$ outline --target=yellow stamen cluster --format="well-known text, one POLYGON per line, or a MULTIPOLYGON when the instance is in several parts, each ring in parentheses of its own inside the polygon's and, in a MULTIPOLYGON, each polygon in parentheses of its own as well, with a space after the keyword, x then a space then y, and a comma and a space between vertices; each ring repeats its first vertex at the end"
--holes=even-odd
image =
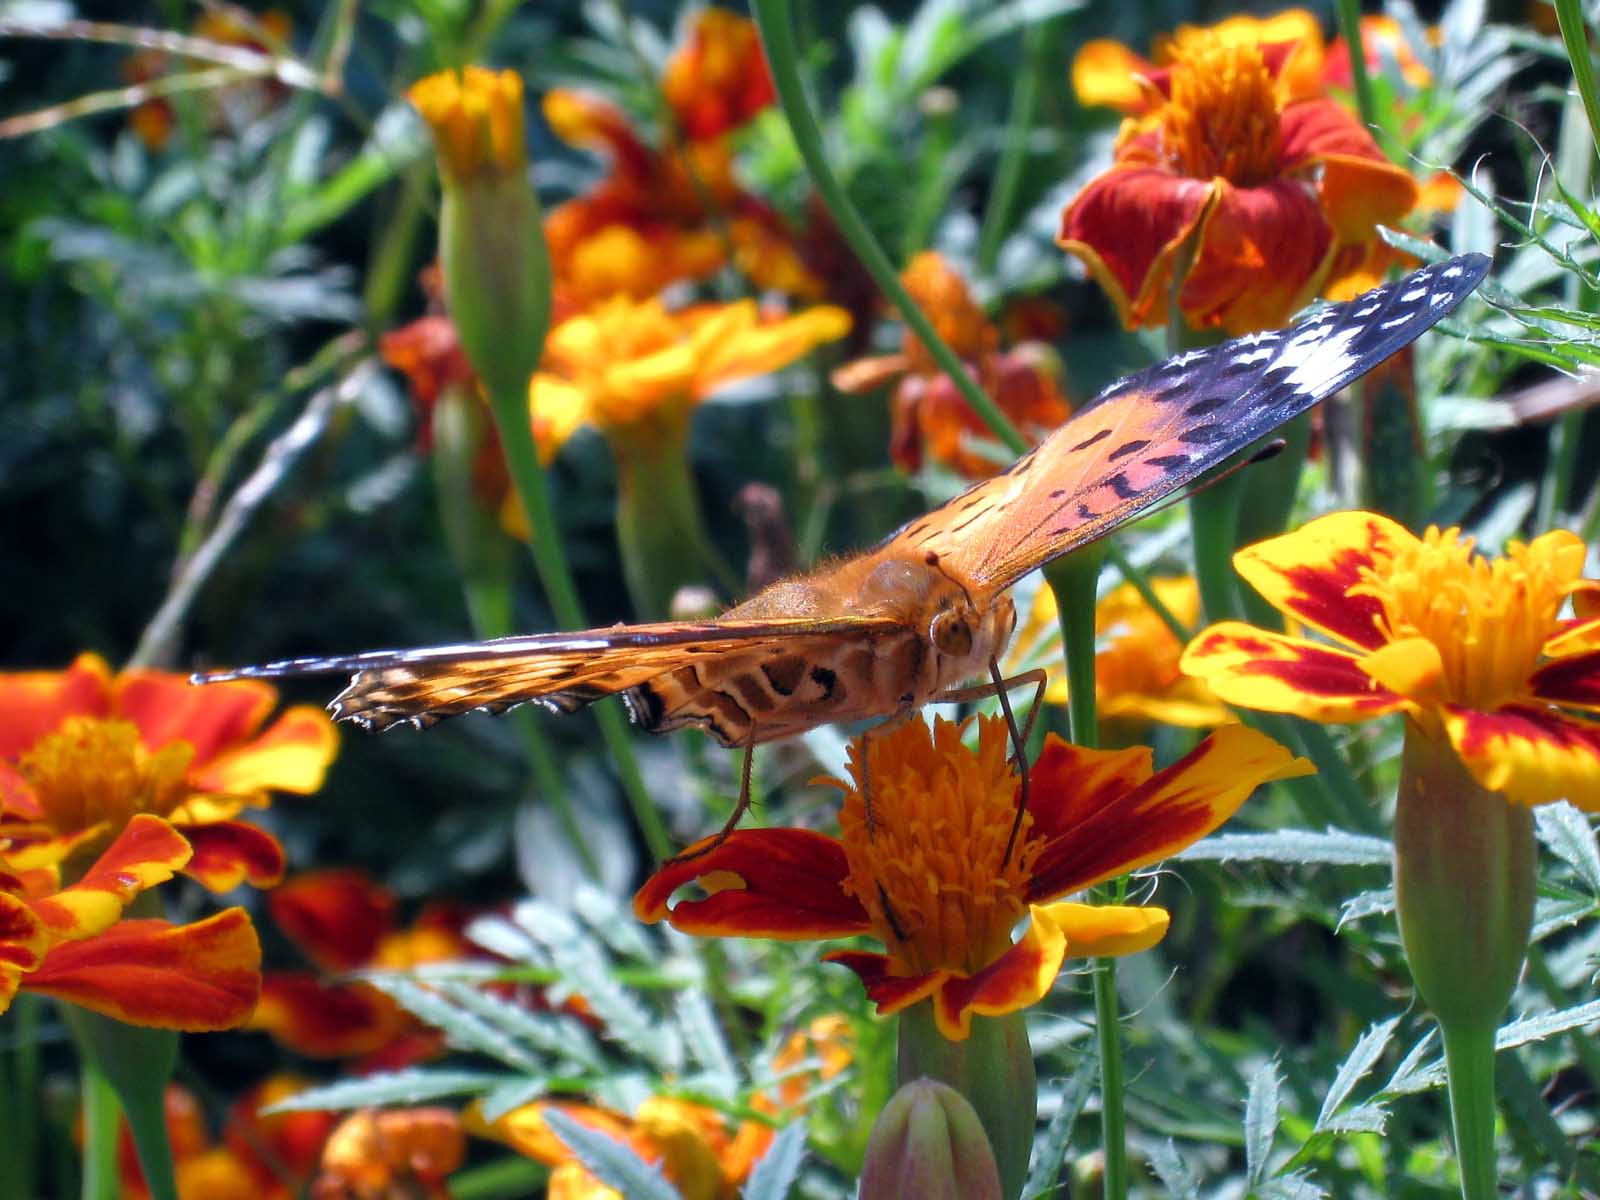
POLYGON ((1256 43, 1230 43, 1208 31, 1192 30, 1178 38, 1170 78, 1170 101, 1161 109, 1164 143, 1174 169, 1184 176, 1208 180, 1219 176, 1242 188, 1260 185, 1277 176, 1280 159, 1279 112, 1274 82, 1256 43))
POLYGON ((1504 557, 1491 560, 1473 554, 1474 540, 1461 537, 1459 529, 1430 527, 1420 541, 1402 547, 1382 568, 1367 568, 1350 594, 1371 596, 1382 603, 1384 632, 1391 642, 1420 635, 1436 647, 1443 665, 1440 700, 1488 710, 1523 695, 1547 639, 1555 632, 1558 611, 1583 570, 1584 547, 1573 534, 1550 533, 1527 545, 1512 542, 1504 557))
POLYGON ((1026 817, 1009 861, 1002 866, 1015 817, 1018 779, 1007 757, 1010 742, 1004 721, 980 717, 978 750, 969 749, 960 739, 964 725, 937 719, 931 732, 920 719, 867 742, 870 770, 864 772, 859 742, 850 762, 855 787, 846 786, 840 828, 851 875, 844 886, 867 910, 891 957, 914 974, 948 969, 969 975, 995 959, 1010 943, 1012 929, 1027 910, 1026 889, 1038 845, 1027 839, 1032 817, 1026 817))
POLYGON ((518 73, 471 66, 459 72, 445 71, 424 78, 407 90, 407 97, 433 130, 442 167, 460 182, 480 174, 497 175, 520 173, 526 165, 522 81, 518 73))
POLYGON ((68 718, 59 729, 41 738, 20 760, 18 767, 44 809, 44 822, 59 834, 85 830, 103 821, 120 830, 135 813, 151 813, 165 817, 189 796, 186 775, 194 750, 186 741, 174 741, 153 752, 143 746, 136 725, 126 721, 77 716, 68 718))

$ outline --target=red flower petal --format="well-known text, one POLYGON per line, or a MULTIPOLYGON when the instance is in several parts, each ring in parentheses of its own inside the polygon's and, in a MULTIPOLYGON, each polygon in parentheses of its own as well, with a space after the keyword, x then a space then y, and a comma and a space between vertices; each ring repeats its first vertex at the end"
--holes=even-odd
POLYGON ((999 1016, 1028 1007, 1047 994, 1058 975, 1068 949, 1066 937, 1054 922, 1042 917, 1036 907, 1024 937, 971 977, 948 977, 935 995, 934 1014, 940 1031, 948 1040, 963 1041, 970 1033, 972 1015, 999 1016))
POLYGON ((634 913, 646 923, 667 919, 676 929, 696 935, 765 937, 783 940, 807 940, 848 936, 871 931, 871 921, 860 903, 841 889, 850 872, 842 846, 834 839, 805 829, 737 830, 713 848, 700 853, 716 839, 705 839, 659 869, 640 889, 634 899, 634 913), (694 881, 715 891, 705 899, 670 901, 675 890, 694 881))
POLYGON ((1141 786, 1103 805, 1044 846, 1033 864, 1029 900, 1042 901, 1070 893, 1168 857, 1214 830, 1230 817, 1260 783, 1312 773, 1312 768, 1273 740, 1241 725, 1221 726, 1185 757, 1151 777, 1141 786))
POLYGON ((1144 746, 1118 750, 1096 750, 1069 743, 1057 736, 1048 736, 1041 753, 1030 769, 1029 815, 1033 818, 1029 837, 1048 841, 1069 835, 1076 826, 1116 800, 1143 785, 1153 774, 1152 750, 1144 746))
POLYGON ((272 972, 263 979, 260 998, 248 1027, 264 1031, 295 1052, 313 1058, 339 1058, 370 1054, 387 1044, 407 1026, 407 1019, 391 1000, 375 989, 362 984, 328 985, 307 972, 272 972))
POLYGON ((266 791, 283 791, 306 795, 320 788, 327 767, 337 754, 338 734, 331 720, 322 709, 312 706, 296 706, 285 711, 268 729, 248 743, 224 751, 191 771, 191 781, 200 789, 238 796, 266 791))
POLYGON ((1219 325, 1233 335, 1281 325, 1315 294, 1329 266, 1334 245, 1333 232, 1311 187, 1296 179, 1282 178, 1254 187, 1237 187, 1220 178, 1214 184, 1216 199, 1203 219, 1197 256, 1180 292, 1180 308, 1195 326, 1219 325))
POLYGON ((276 689, 258 680, 241 680, 198 687, 189 684, 184 675, 147 670, 135 670, 122 673, 115 682, 117 714, 137 724, 146 747, 156 748, 180 739, 190 743, 195 751, 192 767, 200 767, 222 751, 249 737, 263 722, 276 701, 276 689))
POLYGON ((214 893, 226 892, 244 882, 259 888, 273 888, 282 879, 286 865, 284 849, 274 836, 256 826, 236 821, 221 821, 207 824, 182 826, 182 832, 195 850, 184 872, 214 893))
POLYGON ((1484 787, 1504 794, 1511 802, 1532 805, 1564 799, 1588 811, 1600 811, 1600 724, 1578 719, 1555 710, 1514 704, 1489 713, 1451 706, 1444 709, 1445 728, 1463 762, 1484 787))
POLYGON ((0 673, 0 759, 15 760, 41 737, 57 729, 69 715, 105 715, 110 707, 110 669, 97 655, 83 654, 65 671, 0 673))
POLYGON ((1224 622, 1202 631, 1186 649, 1179 665, 1185 673, 1203 679, 1221 699, 1243 707, 1291 713, 1313 720, 1333 722, 1359 720, 1395 711, 1405 705, 1402 697, 1382 687, 1363 670, 1357 656, 1340 649, 1237 622, 1224 622))
POLYGON ((1600 649, 1551 661, 1535 671, 1530 681, 1532 694, 1541 699, 1581 708, 1600 709, 1600 649))
POLYGON ((1416 537, 1397 523, 1376 513, 1342 512, 1315 519, 1292 532, 1250 546, 1234 554, 1234 567, 1270 604, 1304 624, 1354 646, 1373 651, 1387 641, 1377 622, 1383 611, 1380 602, 1372 596, 1348 596, 1349 589, 1362 581, 1364 569, 1380 568, 1399 548, 1416 544, 1416 537))
POLYGON ((179 831, 162 818, 143 813, 135 815, 112 844, 100 856, 76 884, 60 892, 30 902, 35 913, 58 939, 81 938, 96 934, 117 922, 127 905, 139 892, 169 880, 191 857, 191 845, 179 831))
POLYGON ((1112 299, 1125 326, 1162 325, 1174 262, 1184 243, 1206 212, 1216 189, 1213 181, 1182 178, 1163 168, 1136 162, 1119 162, 1090 182, 1064 211, 1057 243, 1065 250, 1078 256, 1112 299))
POLYGON ((39 969, 23 981, 26 989, 69 1001, 127 1023, 191 1031, 219 1030, 236 1026, 248 1017, 260 991, 260 950, 255 931, 244 909, 231 908, 202 921, 180 927, 159 920, 124 920, 92 938, 54 946, 39 969))
POLYGON ((331 869, 300 874, 275 890, 267 902, 275 922, 318 968, 331 972, 348 971, 371 963, 383 938, 393 930, 395 897, 359 869, 331 869))
POLYGON ((32 970, 36 968, 51 940, 47 928, 22 899, 0 891, 0 977, 10 970, 32 970))
POLYGON ((878 1015, 887 1016, 899 1012, 935 992, 949 977, 946 971, 938 971, 923 975, 904 976, 894 973, 894 963, 887 955, 867 951, 835 951, 824 956, 824 960, 842 965, 853 971, 861 980, 869 998, 874 1001, 878 1015))

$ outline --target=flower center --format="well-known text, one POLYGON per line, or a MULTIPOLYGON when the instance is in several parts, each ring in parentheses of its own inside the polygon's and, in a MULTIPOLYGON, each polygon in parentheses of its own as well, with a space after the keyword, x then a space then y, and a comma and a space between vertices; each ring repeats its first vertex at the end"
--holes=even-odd
POLYGON ((1002 866, 1015 815, 1017 777, 1007 759, 1008 735, 1003 720, 980 717, 979 749, 972 751, 961 742, 962 725, 937 719, 932 732, 920 719, 866 743, 871 771, 863 773, 859 742, 850 762, 855 787, 847 787, 841 814, 841 834, 851 874, 844 887, 867 909, 879 938, 896 961, 917 975, 944 968, 970 975, 994 960, 1010 943, 1012 929, 1026 911, 1026 887, 1039 844, 1027 840, 1032 817, 1026 817, 1009 862, 1002 866), (867 797, 873 826, 868 829, 867 797))
POLYGON ((1392 640, 1420 635, 1436 646, 1443 664, 1442 700, 1482 709, 1492 709, 1524 693, 1546 641, 1555 630, 1558 612, 1582 565, 1582 548, 1542 539, 1529 546, 1512 542, 1504 557, 1492 560, 1473 555, 1474 540, 1460 537, 1459 530, 1430 528, 1419 542, 1401 549, 1380 572, 1368 567, 1350 595, 1371 595, 1383 605, 1385 633, 1392 640))
POLYGON ((1219 176, 1241 187, 1257 186, 1276 176, 1280 160, 1279 113, 1272 76, 1258 47, 1254 43, 1228 44, 1214 34, 1196 30, 1179 36, 1170 77, 1170 99, 1161 111, 1165 147, 1175 170, 1185 176, 1207 180, 1219 176))
POLYGON ((67 718, 59 729, 43 737, 19 760, 19 770, 32 787, 45 814, 45 821, 58 833, 76 832, 105 821, 118 830, 141 811, 167 816, 190 795, 185 777, 194 753, 191 743, 176 740, 153 752, 143 746, 137 726, 128 721, 76 716, 67 718))

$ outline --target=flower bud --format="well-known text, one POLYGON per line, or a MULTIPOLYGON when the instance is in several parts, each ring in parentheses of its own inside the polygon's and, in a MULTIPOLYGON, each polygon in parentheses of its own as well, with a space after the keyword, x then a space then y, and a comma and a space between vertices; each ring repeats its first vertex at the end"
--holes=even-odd
POLYGON ((859 1188, 860 1200, 897 1200, 906 1196, 920 1200, 999 1200, 1002 1194, 995 1159, 975 1109, 956 1091, 943 1083, 923 1077, 902 1086, 883 1109, 871 1133, 859 1188))

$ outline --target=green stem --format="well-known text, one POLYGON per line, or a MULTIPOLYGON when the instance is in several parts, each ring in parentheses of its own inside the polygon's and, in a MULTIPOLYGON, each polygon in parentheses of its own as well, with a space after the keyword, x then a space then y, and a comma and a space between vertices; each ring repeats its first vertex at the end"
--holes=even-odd
POLYGON ((759 30, 783 110, 812 181, 846 239, 881 290, 897 308, 906 323, 995 436, 1017 454, 1024 453, 1030 445, 991 398, 978 385, 961 360, 941 338, 902 285, 896 271, 826 161, 821 132, 806 99, 792 33, 789 0, 752 0, 751 11, 759 30))
POLYGON ((80 1062, 81 1105, 83 1118, 82 1200, 117 1200, 121 1193, 117 1159, 117 1145, 121 1110, 114 1089, 95 1064, 86 1055, 80 1062))
POLYGON ((1600 152, 1600 93, 1597 89, 1588 42, 1588 32, 1579 0, 1553 0, 1560 30, 1573 70, 1576 85, 1582 100, 1596 148, 1600 152))
POLYGON ((39 1154, 40 1055, 39 1038, 43 998, 24 994, 16 997, 11 1010, 14 1024, 14 1045, 0 1059, 0 1117, 8 1134, 9 1148, 0 1158, 0 1196, 7 1200, 27 1200, 39 1193, 36 1184, 39 1154))
POLYGON ((84 1200, 120 1194, 116 1157, 118 1109, 125 1115, 151 1200, 179 1200, 166 1120, 165 1093, 177 1056, 177 1033, 171 1030, 128 1025, 72 1004, 61 1005, 62 1017, 71 1031, 80 1059, 85 1095, 86 1129, 84 1200), (98 1089, 102 1086, 111 1093, 108 1116, 98 1089), (110 1170, 109 1192, 90 1189, 105 1187, 105 1171, 110 1170), (95 1138, 105 1138, 105 1150, 93 1142, 95 1138), (87 1114, 97 1107, 93 1123, 87 1114))
POLYGON ((1244 485, 1243 472, 1215 482, 1189 499, 1195 571, 1205 617, 1210 622, 1241 619, 1242 614, 1232 556, 1237 547, 1240 508, 1244 485))
POLYGON ((1041 81, 1045 68, 1051 21, 1031 24, 1024 33, 1024 63, 1013 90, 1011 108, 1003 135, 1001 152, 982 222, 976 258, 977 268, 982 275, 992 274, 1005 236, 1010 227, 1028 156, 1028 144, 1039 97, 1041 81))
POLYGON ((1448 1079, 1452 1121, 1463 1200, 1494 1200, 1499 1195, 1495 1143, 1495 1096, 1494 1087, 1495 1031, 1493 1026, 1441 1025, 1448 1079))
POLYGON ((1378 121, 1377 104, 1365 58, 1365 50, 1360 27, 1360 0, 1336 0, 1335 7, 1338 26, 1348 48, 1353 88, 1361 122, 1375 137, 1388 154, 1387 135, 1384 126, 1378 121))
POLYGON ((1096 1033, 1100 1064, 1102 1107, 1102 1138, 1105 1163, 1102 1195, 1105 1200, 1124 1200, 1128 1192, 1128 1176, 1124 1104, 1123 1068, 1115 959, 1103 958, 1095 961, 1092 986, 1095 1007, 1096 1033))

